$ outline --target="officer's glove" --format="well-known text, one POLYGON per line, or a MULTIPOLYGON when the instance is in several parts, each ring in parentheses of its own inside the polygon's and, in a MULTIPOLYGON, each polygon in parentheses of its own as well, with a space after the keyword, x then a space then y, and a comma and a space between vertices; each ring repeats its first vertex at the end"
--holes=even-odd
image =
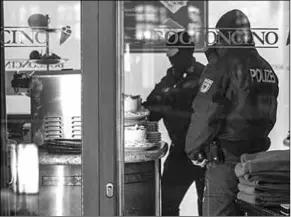
POLYGON ((208 161, 209 160, 205 159, 201 162, 193 160, 192 161, 192 162, 195 166, 199 166, 203 168, 207 166, 208 165, 208 161))
POLYGON ((201 151, 196 154, 195 155, 193 160, 192 161, 193 164, 197 166, 199 166, 203 168, 207 166, 208 162, 205 152, 201 151))

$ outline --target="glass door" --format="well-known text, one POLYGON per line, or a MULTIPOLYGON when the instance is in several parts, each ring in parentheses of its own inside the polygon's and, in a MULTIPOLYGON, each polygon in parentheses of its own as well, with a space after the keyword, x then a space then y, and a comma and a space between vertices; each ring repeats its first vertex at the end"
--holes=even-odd
POLYGON ((108 64, 115 61, 115 43, 108 43, 109 40, 115 41, 115 4, 96 1, 12 1, 1 1, 1 215, 75 216, 86 215, 116 215, 118 211, 118 179, 117 172, 119 159, 116 151, 115 108, 115 89, 109 85, 115 77, 115 64, 108 64), (105 26, 108 17, 113 27, 106 30, 105 26))
MULTIPOLYGON (((54 2, 46 1, 41 2, 33 1, 18 2, 4 1, 3 15, 4 25, 1 26, 2 46, 4 50, 4 66, 1 72, 1 76, 5 77, 6 116, 0 118, 6 119, 6 141, 1 145, 7 157, 6 165, 5 196, 8 206, 9 215, 77 216, 82 215, 82 151, 83 147, 82 138, 81 89, 82 74, 81 59, 81 1, 54 2)), ((1 206, 3 200, 1 195, 1 206)))
POLYGON ((283 140, 288 145, 288 133, 290 129, 289 115, 290 89, 290 45, 285 43, 290 33, 289 10, 289 1, 248 1, 223 1, 224 5, 219 1, 141 1, 127 0, 117 2, 118 25, 117 30, 118 34, 117 103, 117 110, 118 144, 124 159, 123 178, 123 215, 158 215, 162 213, 166 215, 181 215, 194 216, 201 215, 204 185, 203 172, 194 167, 184 151, 188 126, 191 122, 192 104, 198 89, 199 78, 204 68, 209 63, 204 51, 227 36, 220 37, 220 33, 215 27, 222 15, 234 9, 240 10, 247 15, 252 27, 252 33, 257 50, 272 66, 279 78, 279 89, 277 119, 276 124, 270 133, 271 145, 270 149, 286 149, 283 140), (160 200, 160 180, 161 172, 163 172, 163 206, 161 211, 160 200), (171 146, 167 152, 167 144, 171 146), (264 17, 260 12, 263 8, 264 17))

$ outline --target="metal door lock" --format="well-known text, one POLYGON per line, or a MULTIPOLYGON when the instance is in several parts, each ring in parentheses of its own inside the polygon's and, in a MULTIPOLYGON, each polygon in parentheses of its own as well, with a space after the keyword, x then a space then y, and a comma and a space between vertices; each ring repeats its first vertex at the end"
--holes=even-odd
POLYGON ((108 198, 112 198, 114 195, 114 187, 112 183, 108 183, 106 186, 106 195, 108 198))

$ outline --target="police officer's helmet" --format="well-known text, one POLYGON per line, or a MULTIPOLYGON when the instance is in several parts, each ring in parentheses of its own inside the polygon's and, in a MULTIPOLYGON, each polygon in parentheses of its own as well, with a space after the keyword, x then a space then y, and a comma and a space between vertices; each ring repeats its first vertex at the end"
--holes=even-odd
POLYGON ((229 32, 233 33, 233 32, 237 31, 244 30, 247 36, 244 40, 246 40, 247 44, 253 44, 253 39, 250 28, 251 28, 251 26, 248 17, 241 11, 237 9, 234 9, 224 14, 218 21, 216 25, 216 29, 220 31, 223 34, 227 36, 228 36, 229 32))

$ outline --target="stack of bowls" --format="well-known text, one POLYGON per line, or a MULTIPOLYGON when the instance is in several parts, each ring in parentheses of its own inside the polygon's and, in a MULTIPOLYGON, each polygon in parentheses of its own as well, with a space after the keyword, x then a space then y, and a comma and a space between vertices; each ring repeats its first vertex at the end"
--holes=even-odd
POLYGON ((161 141, 161 134, 158 130, 158 122, 147 122, 147 141, 150 143, 160 143, 161 141))
POLYGON ((158 132, 159 130, 158 126, 158 122, 148 121, 146 125, 147 127, 147 131, 150 132, 158 132))

